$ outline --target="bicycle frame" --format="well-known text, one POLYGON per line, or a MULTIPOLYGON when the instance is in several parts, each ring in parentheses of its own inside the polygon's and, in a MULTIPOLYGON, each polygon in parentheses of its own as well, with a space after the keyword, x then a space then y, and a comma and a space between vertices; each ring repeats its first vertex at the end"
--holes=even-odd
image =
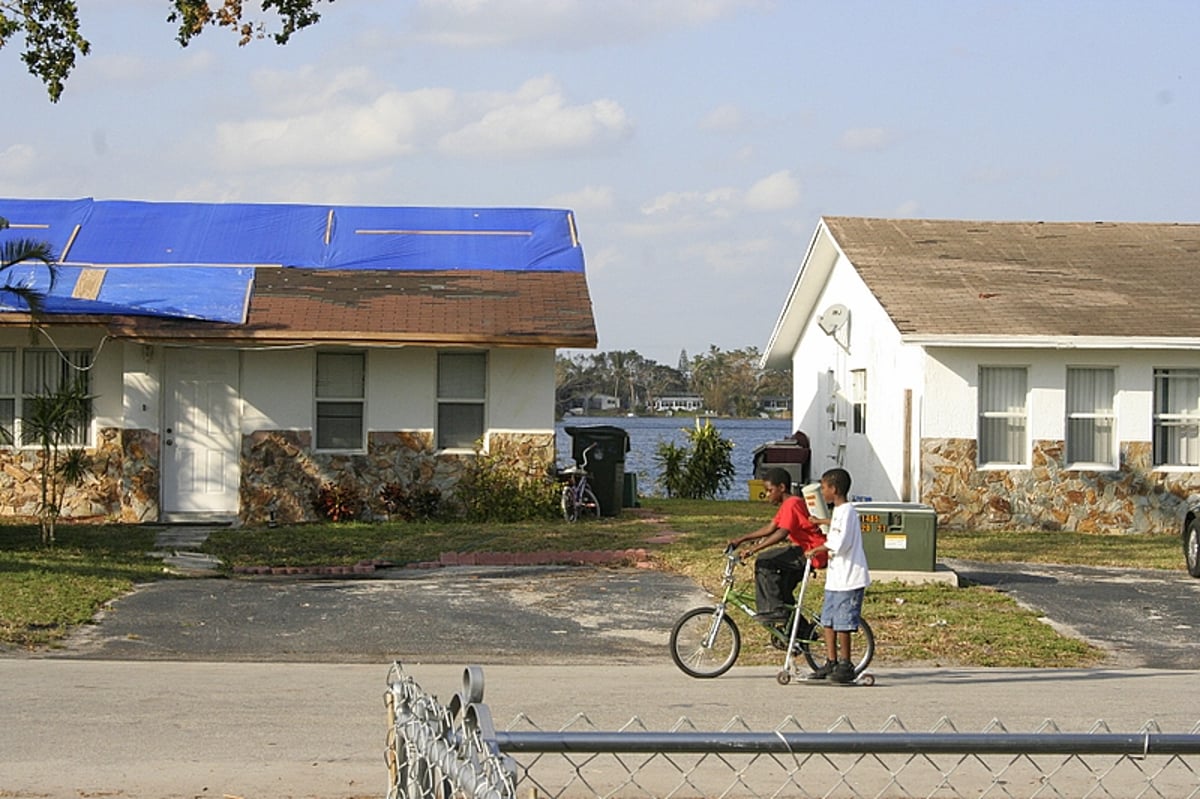
MULTIPOLYGON (((792 649, 797 641, 809 644, 819 643, 822 639, 811 638, 811 633, 803 637, 798 636, 800 618, 805 618, 803 611, 803 600, 811 570, 811 563, 806 561, 805 570, 794 605, 785 605, 791 614, 791 623, 787 631, 773 624, 756 619, 756 597, 752 591, 738 590, 735 586, 735 570, 742 560, 731 547, 725 550, 726 563, 722 580, 724 588, 716 610, 705 645, 711 647, 720 628, 721 621, 730 606, 739 610, 751 620, 763 628, 781 645, 785 647, 788 654, 784 668, 790 668, 792 649)), ((811 629, 816 630, 815 624, 811 629)))

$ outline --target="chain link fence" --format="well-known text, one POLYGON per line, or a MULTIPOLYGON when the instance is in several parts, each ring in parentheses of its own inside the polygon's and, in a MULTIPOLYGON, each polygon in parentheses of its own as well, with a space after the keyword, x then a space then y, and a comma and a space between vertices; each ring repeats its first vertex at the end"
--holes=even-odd
POLYGON ((1151 797, 1200 799, 1200 723, 1185 733, 1164 733, 1152 720, 1135 733, 1114 732, 1101 722, 1085 732, 1064 732, 1049 720, 1031 733, 1010 732, 997 720, 980 732, 962 732, 946 717, 927 732, 912 732, 894 715, 879 731, 859 731, 845 716, 823 731, 808 731, 792 716, 770 731, 754 731, 736 717, 719 731, 700 731, 685 718, 666 731, 648 731, 636 716, 616 731, 599 730, 581 713, 556 730, 545 730, 522 713, 502 731, 495 730, 482 699, 483 677, 477 666, 464 672, 463 688, 444 709, 395 666, 389 676, 388 797, 515 797, 580 798, 657 797, 852 797, 931 797, 1151 797))

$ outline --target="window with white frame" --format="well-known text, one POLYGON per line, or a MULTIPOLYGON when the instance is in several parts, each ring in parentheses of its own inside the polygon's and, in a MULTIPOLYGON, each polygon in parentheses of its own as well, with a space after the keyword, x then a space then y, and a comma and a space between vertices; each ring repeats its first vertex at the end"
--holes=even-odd
MULTIPOLYGON (((37 444, 37 420, 30 417, 36 412, 35 400, 62 390, 80 387, 84 396, 90 394, 90 370, 93 354, 90 350, 64 350, 31 348, 22 350, 0 350, 0 425, 5 431, 2 443, 8 445, 18 441, 23 447, 37 444), (18 362, 19 366, 19 392, 18 387, 18 362)), ((92 406, 90 397, 85 400, 82 415, 59 443, 68 446, 84 446, 88 444, 92 418, 92 406)))
POLYGON ((1023 367, 981 367, 979 385, 979 430, 978 437, 979 461, 981 465, 1024 465, 1027 460, 1027 369, 1023 367))
POLYGON ((437 445, 439 449, 471 449, 484 434, 487 373, 487 353, 469 352, 445 352, 438 355, 437 392, 438 396, 437 445))
POLYGON ((1112 467, 1116 466, 1115 417, 1114 407, 1115 387, 1115 370, 1111 368, 1068 368, 1066 375, 1066 462, 1073 464, 1098 464, 1112 467))
POLYGON ((360 352, 318 352, 316 356, 316 449, 321 450, 364 450, 365 389, 365 355, 360 352))
POLYGON ((866 370, 853 370, 850 372, 851 382, 852 423, 851 432, 858 434, 866 434, 867 396, 867 375, 866 370))
POLYGON ((1155 466, 1200 466, 1200 370, 1166 368, 1154 370, 1153 461, 1155 466))

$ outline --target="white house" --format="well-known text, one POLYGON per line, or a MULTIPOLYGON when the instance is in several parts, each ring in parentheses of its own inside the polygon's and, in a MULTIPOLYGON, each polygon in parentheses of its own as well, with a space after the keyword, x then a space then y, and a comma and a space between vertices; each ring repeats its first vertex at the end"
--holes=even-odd
POLYGON ((1200 275, 1200 225, 1127 223, 1023 223, 826 217, 817 227, 763 356, 764 366, 794 369, 794 425, 811 436, 814 476, 837 464, 852 472, 854 494, 881 500, 921 501, 935 507, 941 525, 959 528, 1177 532, 1193 495, 1200 492, 1200 315, 1196 314, 1191 288, 1200 275))
POLYGON ((93 397, 90 425, 77 436, 93 464, 83 483, 66 497, 64 515, 142 521, 202 518, 295 521, 315 518, 314 499, 323 484, 352 484, 369 503, 384 483, 429 486, 450 494, 477 441, 489 452, 503 449, 538 473, 554 460, 554 360, 556 347, 595 347, 596 335, 581 250, 570 211, 547 209, 479 209, 127 202, 83 200, 0 200, 0 214, 11 226, 0 232, 0 245, 21 238, 48 242, 57 261, 58 281, 51 288, 44 266, 13 266, 0 279, 0 427, 15 434, 15 443, 0 448, 0 514, 29 514, 37 510, 37 451, 22 443, 22 417, 28 398, 69 380, 83 379, 93 397), (46 291, 46 313, 32 337, 26 304, 2 287, 5 278, 46 291))
POLYGON ((690 412, 696 412, 703 409, 703 399, 697 395, 681 395, 675 396, 655 397, 652 408, 657 412, 675 411, 690 412))

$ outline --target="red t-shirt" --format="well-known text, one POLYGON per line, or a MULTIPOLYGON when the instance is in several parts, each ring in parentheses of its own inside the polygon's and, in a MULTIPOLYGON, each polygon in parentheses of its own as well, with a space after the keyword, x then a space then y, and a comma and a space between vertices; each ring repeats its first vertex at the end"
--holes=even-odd
MULTIPOLYGON (((799 497, 790 494, 781 504, 773 520, 777 527, 787 530, 789 539, 792 544, 807 550, 825 543, 825 534, 811 521, 805 501, 799 497)), ((824 568, 827 562, 826 552, 820 552, 813 559, 813 567, 824 568)))

